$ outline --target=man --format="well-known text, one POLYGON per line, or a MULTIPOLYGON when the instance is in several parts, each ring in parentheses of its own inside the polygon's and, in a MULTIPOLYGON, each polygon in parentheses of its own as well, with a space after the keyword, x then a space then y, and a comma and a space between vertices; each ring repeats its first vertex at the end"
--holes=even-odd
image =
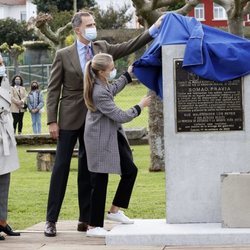
POLYGON ((85 63, 96 54, 102 52, 111 54, 115 60, 131 53, 139 49, 152 40, 158 31, 162 17, 147 31, 135 38, 125 43, 112 45, 104 41, 98 41, 92 42, 97 36, 94 18, 89 12, 77 12, 72 19, 72 25, 77 37, 77 41, 73 45, 57 51, 52 67, 48 88, 47 103, 47 115, 50 135, 57 140, 57 150, 55 162, 52 173, 48 201, 46 222, 44 234, 49 237, 56 236, 56 225, 66 189, 72 155, 77 139, 79 140, 78 169, 78 191, 79 213, 78 231, 86 231, 88 225, 91 187, 90 180, 90 175, 87 166, 86 154, 83 139, 84 125, 87 109, 84 102, 83 95, 83 75, 85 63))

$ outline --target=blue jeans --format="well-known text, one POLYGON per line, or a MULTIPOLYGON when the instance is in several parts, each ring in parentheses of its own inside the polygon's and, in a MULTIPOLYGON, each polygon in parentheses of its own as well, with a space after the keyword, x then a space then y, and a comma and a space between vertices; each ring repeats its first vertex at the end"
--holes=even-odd
POLYGON ((33 133, 36 134, 40 134, 41 132, 41 115, 38 111, 37 113, 31 113, 32 123, 33 133))

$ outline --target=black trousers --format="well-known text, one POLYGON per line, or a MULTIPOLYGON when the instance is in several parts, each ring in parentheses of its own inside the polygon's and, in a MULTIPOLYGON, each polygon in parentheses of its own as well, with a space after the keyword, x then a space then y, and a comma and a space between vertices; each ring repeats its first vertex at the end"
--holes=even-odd
POLYGON ((79 214, 79 221, 88 223, 89 216, 90 200, 91 189, 90 174, 87 167, 87 161, 83 138, 84 127, 83 125, 80 129, 71 131, 67 130, 59 130, 59 138, 57 144, 57 149, 54 167, 53 168, 51 177, 49 193, 47 209, 46 221, 56 222, 58 219, 61 207, 64 197, 66 189, 70 167, 71 158, 78 137, 79 140, 78 169, 78 192, 79 214))
MULTIPOLYGON (((131 150, 125 138, 118 132, 118 142, 120 158, 121 173, 122 171, 121 177, 115 196, 113 200, 113 205, 124 208, 128 208, 129 203, 133 188, 136 178, 138 170, 134 163, 133 163, 131 150)), ((104 173, 95 173, 91 172, 92 193, 91 194, 90 216, 89 225, 96 227, 103 227, 104 221, 105 208, 107 188, 108 182, 108 174, 104 173)))
POLYGON ((14 131, 16 134, 16 130, 18 124, 18 133, 21 133, 22 131, 23 126, 23 122, 24 112, 20 112, 18 113, 12 113, 13 119, 13 123, 14 131))

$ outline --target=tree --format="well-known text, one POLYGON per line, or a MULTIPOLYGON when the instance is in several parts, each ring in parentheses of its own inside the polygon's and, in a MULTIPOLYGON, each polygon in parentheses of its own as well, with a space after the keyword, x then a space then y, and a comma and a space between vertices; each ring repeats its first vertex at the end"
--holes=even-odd
POLYGON ((0 20, 0 48, 2 52, 8 53, 10 57, 13 61, 14 62, 15 72, 19 72, 18 65, 18 56, 23 53, 24 49, 22 45, 23 41, 26 40, 30 40, 32 36, 31 32, 27 32, 27 28, 25 23, 21 22, 17 22, 16 20, 9 18, 5 19, 0 20))
MULTIPOLYGON (((57 11, 68 11, 73 10, 73 0, 66 0, 68 1, 62 0, 33 0, 32 3, 37 5, 37 11, 46 13, 50 11, 51 8, 55 7, 59 10, 57 11)), ((95 0, 77 0, 77 9, 88 8, 95 6, 96 4, 95 0)))
POLYGON ((125 28, 127 22, 129 22, 132 18, 132 14, 128 14, 127 12, 128 8, 128 5, 124 4, 125 5, 117 10, 111 5, 107 7, 107 10, 103 10, 98 7, 94 9, 94 13, 96 24, 98 29, 114 29, 125 28))
MULTIPOLYGON (((133 4, 136 9, 136 13, 139 21, 141 25, 148 26, 152 24, 163 14, 171 10, 175 9, 175 13, 176 12, 183 15, 187 15, 195 6, 202 2, 201 0, 187 0, 183 1, 171 0, 132 0, 133 4)), ((149 139, 151 151, 151 162, 149 170, 152 171, 160 171, 165 169, 164 158, 164 145, 163 122, 163 110, 162 103, 159 98, 153 95, 153 99, 149 109, 149 139)), ((213 2, 218 4, 225 8, 228 18, 228 31, 236 35, 244 36, 243 22, 243 18, 245 15, 250 13, 250 0, 214 0, 213 2)))

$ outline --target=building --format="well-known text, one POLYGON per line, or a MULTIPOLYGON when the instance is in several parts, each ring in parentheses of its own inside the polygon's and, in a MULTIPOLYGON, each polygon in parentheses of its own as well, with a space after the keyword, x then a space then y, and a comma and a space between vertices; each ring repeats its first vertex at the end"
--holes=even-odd
POLYGON ((13 18, 20 21, 28 21, 31 16, 36 16, 37 12, 36 7, 36 5, 32 4, 32 0, 0 0, 0 19, 11 18, 13 18))
MULTIPOLYGON (((225 9, 221 6, 209 0, 203 0, 202 3, 198 4, 189 14, 189 16, 193 16, 198 20, 204 24, 215 27, 227 27, 227 15, 225 9)), ((247 15, 244 20, 244 26, 250 26, 250 16, 248 15, 247 15)))

